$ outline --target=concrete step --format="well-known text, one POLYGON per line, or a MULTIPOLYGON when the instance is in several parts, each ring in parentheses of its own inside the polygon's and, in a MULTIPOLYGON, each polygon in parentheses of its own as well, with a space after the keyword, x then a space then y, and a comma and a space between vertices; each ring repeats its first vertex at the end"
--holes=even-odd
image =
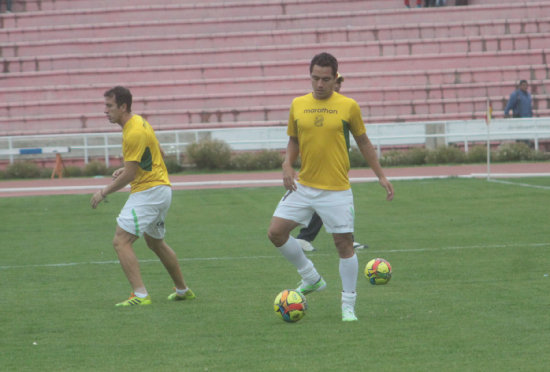
MULTIPOLYGON (((454 85, 495 85, 518 81, 524 79, 531 81, 531 89, 535 89, 534 81, 550 79, 550 69, 547 65, 530 65, 452 69, 430 69, 422 71, 414 71, 408 70, 372 72, 365 71, 353 72, 341 70, 346 79, 344 85, 346 89, 388 90, 414 87, 435 88, 443 86, 450 90, 454 85)), ((229 78, 197 79, 177 80, 173 79, 144 81, 120 81, 124 85, 130 85, 134 94, 141 96, 188 93, 193 94, 208 94, 242 92, 253 94, 257 92, 291 89, 304 90, 310 89, 309 78, 303 74, 283 76, 240 76, 229 78)), ((113 86, 111 81, 83 84, 36 85, 7 87, 0 87, 0 102, 13 102, 57 100, 98 97, 113 86)))
MULTIPOLYGON (((175 63, 170 66, 167 61, 165 66, 113 67, 100 65, 93 68, 78 68, 70 70, 5 73, 0 76, 0 86, 5 87, 17 87, 43 85, 92 84, 116 81, 121 82, 139 82, 171 80, 206 79, 213 79, 239 77, 269 77, 308 74, 308 68, 312 53, 300 59, 280 59, 276 61, 258 62, 188 64, 175 63)), ((428 66, 432 70, 453 69, 460 71, 475 68, 500 67, 530 65, 545 65, 549 59, 550 49, 530 49, 492 52, 428 54, 411 56, 371 57, 341 56, 337 54, 341 71, 348 73, 368 71, 372 73, 394 71, 415 71, 423 74, 428 66)))
MULTIPOLYGON (((236 111, 251 106, 265 106, 289 104, 293 98, 309 92, 306 81, 302 79, 302 87, 250 92, 251 91, 236 90, 223 93, 199 93, 184 89, 167 89, 163 87, 140 89, 132 88, 135 104, 141 104, 144 110, 154 109, 161 110, 166 110, 174 108, 187 109, 215 110, 219 108, 232 108, 236 111)), ((369 102, 386 101, 419 101, 460 99, 464 97, 489 97, 500 96, 506 99, 515 88, 518 80, 508 81, 456 84, 446 84, 430 86, 423 85, 415 86, 360 87, 355 84, 345 86, 345 94, 359 101, 369 102)), ((46 98, 34 97, 28 92, 24 99, 0 102, 0 116, 10 117, 39 115, 44 114, 92 112, 103 108, 103 93, 106 89, 96 89, 95 91, 85 90, 89 94, 85 95, 80 92, 66 91, 64 96, 46 98)), ((530 91, 541 98, 550 95, 550 79, 530 81, 530 91)), ((0 98, 4 95, 0 91, 0 98)))
POLYGON ((109 21, 102 19, 90 24, 58 24, 23 27, 14 23, 17 17, 2 16, 3 26, 0 30, 0 42, 12 42, 38 40, 56 40, 80 38, 147 35, 160 35, 168 33, 193 34, 244 32, 272 30, 273 31, 336 27, 351 27, 378 26, 394 24, 401 25, 415 23, 422 24, 468 22, 493 20, 546 18, 550 16, 550 2, 535 2, 508 3, 488 6, 446 7, 415 9, 352 10, 339 10, 332 12, 329 18, 326 12, 315 9, 297 13, 290 13, 283 15, 251 16, 245 15, 215 18, 182 19, 178 12, 167 11, 154 19, 144 11, 148 18, 143 20, 109 21))
POLYGON ((93 25, 103 23, 120 22, 134 22, 149 21, 153 19, 174 20, 192 20, 225 19, 246 16, 260 18, 269 16, 274 17, 284 16, 288 14, 301 14, 311 12, 312 9, 322 9, 325 14, 339 11, 372 10, 376 9, 393 8, 393 4, 379 0, 365 2, 361 0, 340 0, 336 2, 331 0, 299 0, 265 1, 257 0, 252 2, 248 1, 237 1, 217 3, 200 2, 196 3, 164 2, 149 2, 149 4, 139 5, 130 2, 120 3, 116 6, 103 2, 98 2, 95 6, 84 8, 69 8, 35 11, 27 11, 23 13, 14 13, 10 16, 4 18, 4 28, 24 28, 41 27, 47 25, 63 26, 80 25, 93 25))
MULTIPOLYGON (((433 54, 443 56, 460 53, 483 53, 487 54, 504 52, 512 50, 539 50, 548 46, 548 34, 531 34, 527 35, 517 35, 423 40, 417 41, 325 43, 320 51, 319 44, 283 45, 260 47, 219 48, 188 50, 169 50, 124 52, 30 57, 13 57, 4 59, 4 72, 16 72, 83 69, 105 66, 116 68, 166 66, 182 64, 236 63, 244 60, 262 62, 266 62, 296 58, 310 58, 322 50, 330 52, 339 58, 343 58, 364 55, 383 58, 421 57, 432 59, 433 54)), ((448 67, 461 67, 454 62, 448 67)))
MULTIPOLYGON (((245 126, 250 125, 265 125, 266 122, 273 123, 280 122, 283 126, 288 115, 289 103, 277 105, 248 106, 237 109, 233 107, 210 109, 183 109, 175 108, 162 110, 145 108, 146 102, 136 102, 133 112, 145 116, 150 123, 156 128, 200 128, 203 124, 207 127, 216 126, 224 126, 228 123, 245 126)), ((366 122, 382 122, 398 121, 403 117, 420 121, 426 121, 432 115, 444 115, 449 118, 458 119, 481 112, 486 112, 488 98, 492 104, 493 110, 493 117, 503 117, 502 110, 506 103, 506 98, 501 96, 490 97, 469 97, 454 99, 442 99, 359 102, 366 122)), ((108 127, 104 113, 92 111, 86 113, 83 109, 82 113, 65 113, 54 115, 45 115, 25 116, 8 118, 0 117, 0 124, 7 136, 15 132, 26 131, 40 133, 51 133, 89 131, 98 131, 108 127)), ((535 117, 550 110, 549 104, 550 96, 546 95, 533 95, 535 117)))
MULTIPOLYGON (((489 43, 496 38, 503 38, 505 42, 509 40, 530 35, 544 35, 550 33, 550 17, 543 19, 521 19, 479 23, 471 22, 448 24, 420 25, 416 24, 404 25, 388 25, 379 28, 375 26, 351 28, 347 27, 299 30, 287 30, 276 32, 245 32, 191 35, 187 34, 141 35, 124 37, 120 36, 49 40, 0 43, 0 53, 5 58, 21 57, 38 58, 50 58, 54 56, 68 56, 72 55, 133 52, 137 51, 186 50, 190 51, 211 50, 250 47, 271 47, 278 45, 285 47, 296 45, 327 43, 355 43, 362 42, 372 46, 374 53, 384 55, 394 50, 402 50, 414 53, 415 49, 436 48, 430 45, 448 40, 458 44, 461 40, 474 44, 478 41, 489 43)), ((485 46, 467 45, 470 51, 485 46)), ((450 49, 455 44, 449 44, 450 49)))

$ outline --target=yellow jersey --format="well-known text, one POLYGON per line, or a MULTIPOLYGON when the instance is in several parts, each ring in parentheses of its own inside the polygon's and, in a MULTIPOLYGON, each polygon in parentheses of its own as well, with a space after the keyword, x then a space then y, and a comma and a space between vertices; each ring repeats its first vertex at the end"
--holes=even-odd
POLYGON ((138 115, 133 115, 131 119, 126 122, 123 128, 122 142, 122 149, 124 161, 134 161, 139 163, 138 172, 134 180, 130 183, 131 187, 131 193, 143 191, 159 185, 170 185, 167 169, 163 160, 159 144, 153 129, 145 119, 138 115))
POLYGON ((350 140, 349 134, 360 136, 366 132, 360 109, 356 101, 334 91, 330 98, 323 100, 318 100, 314 98, 312 93, 294 99, 290 109, 287 133, 290 137, 297 137, 301 158, 301 168, 298 178, 298 183, 315 188, 327 190, 346 190, 350 188, 348 173, 350 166, 349 156, 350 140))

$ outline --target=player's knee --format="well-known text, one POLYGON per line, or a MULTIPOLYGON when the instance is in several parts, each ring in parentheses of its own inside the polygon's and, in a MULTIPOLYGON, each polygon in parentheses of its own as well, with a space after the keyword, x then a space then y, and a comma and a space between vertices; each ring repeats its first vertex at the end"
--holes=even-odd
POLYGON ((286 241, 284 238, 284 234, 283 232, 272 227, 270 227, 267 234, 270 241, 277 247, 279 247, 283 245, 286 241))
POLYGON ((113 239, 112 244, 115 251, 119 251, 123 248, 123 244, 121 240, 121 239, 116 236, 113 239))
POLYGON ((131 235, 120 230, 117 230, 113 239, 112 243, 115 250, 115 251, 119 251, 127 248, 131 248, 133 241, 137 238, 135 238, 131 235))
POLYGON ((353 246, 353 238, 351 233, 349 234, 333 234, 334 242, 337 249, 341 258, 347 258, 352 257, 355 253, 353 246))

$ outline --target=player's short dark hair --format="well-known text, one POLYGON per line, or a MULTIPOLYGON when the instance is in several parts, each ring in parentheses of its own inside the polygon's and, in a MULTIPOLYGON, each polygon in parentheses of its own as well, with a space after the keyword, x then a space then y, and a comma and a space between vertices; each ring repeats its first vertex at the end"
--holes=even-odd
POLYGON ((527 80, 521 80, 519 83, 519 85, 524 84, 522 83, 528 84, 527 80))
POLYGON ((104 93, 104 97, 115 97, 116 103, 118 108, 123 104, 127 104, 127 112, 131 112, 132 100, 132 95, 128 89, 124 87, 120 86, 116 86, 113 88, 108 90, 104 93))
POLYGON ((332 74, 334 77, 337 75, 338 67, 338 62, 336 58, 332 55, 328 53, 324 52, 314 56, 310 64, 310 74, 312 71, 314 66, 316 65, 322 67, 331 67, 332 69, 332 74))

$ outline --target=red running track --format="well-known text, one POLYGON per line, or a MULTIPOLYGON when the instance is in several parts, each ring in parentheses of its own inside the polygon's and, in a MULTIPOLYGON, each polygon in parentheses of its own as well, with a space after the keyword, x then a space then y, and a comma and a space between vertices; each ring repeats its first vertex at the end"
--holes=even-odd
MULTIPOLYGON (((103 178, 71 178, 55 179, 9 180, 0 182, 0 197, 14 197, 40 195, 73 194, 91 194, 111 181, 107 176, 103 178)), ((282 186, 281 171, 271 171, 269 172, 254 172, 187 175, 175 175, 170 177, 174 190, 191 189, 248 187, 282 186)), ((456 177, 487 177, 487 165, 476 165, 434 166, 384 168, 385 173, 389 180, 456 177)), ((491 177, 545 175, 550 177, 550 162, 541 162, 537 163, 519 163, 491 164, 491 177)), ((352 169, 349 174, 352 183, 361 182, 375 181, 376 177, 370 169, 352 169)))

